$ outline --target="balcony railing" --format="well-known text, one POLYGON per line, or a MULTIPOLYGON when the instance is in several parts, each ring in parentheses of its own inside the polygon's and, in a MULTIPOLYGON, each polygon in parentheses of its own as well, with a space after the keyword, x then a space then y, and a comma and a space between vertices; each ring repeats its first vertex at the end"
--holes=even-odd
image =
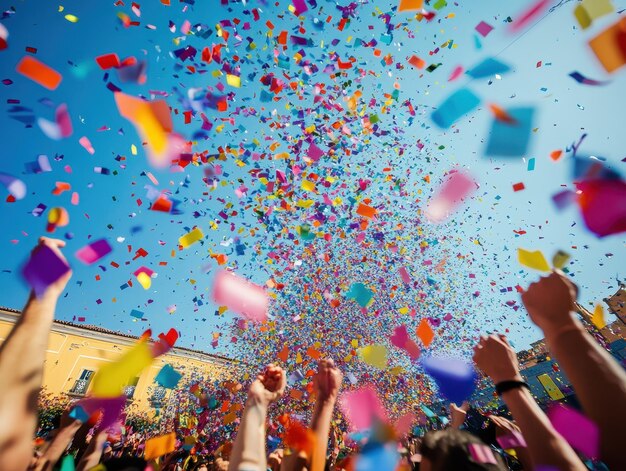
POLYGON ((75 381, 74 386, 70 389, 69 393, 71 394, 78 395, 86 395, 89 384, 89 380, 87 380, 79 379, 75 381))
POLYGON ((124 394, 128 400, 132 399, 136 388, 137 387, 133 385, 131 386, 126 386, 124 389, 124 394))

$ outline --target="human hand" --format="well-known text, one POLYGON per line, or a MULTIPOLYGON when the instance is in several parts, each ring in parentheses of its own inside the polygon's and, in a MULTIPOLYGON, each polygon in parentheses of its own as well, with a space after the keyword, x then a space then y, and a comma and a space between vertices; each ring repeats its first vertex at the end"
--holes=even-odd
MULTIPOLYGON (((58 239, 44 237, 40 237, 37 245, 31 252, 31 257, 44 246, 48 248, 61 260, 69 267, 69 264, 60 249, 66 246, 65 241, 58 239)), ((43 298, 51 297, 56 300, 63 292, 72 274, 71 268, 70 270, 48 286, 43 296, 43 298)))
POLYGON ((335 401, 342 383, 343 375, 341 371, 334 365, 334 361, 331 359, 321 359, 318 364, 318 370, 313 379, 314 388, 318 401, 322 402, 335 401))
POLYGON ((496 430, 496 436, 499 437, 513 434, 515 432, 521 434, 521 430, 516 424, 509 420, 503 417, 495 415, 490 415, 489 418, 494 425, 496 430))
POLYGON ((543 331, 546 336, 550 333, 562 329, 564 325, 576 324, 570 312, 575 310, 575 302, 578 290, 576 285, 569 280, 561 271, 555 270, 549 276, 540 278, 537 282, 530 284, 526 291, 522 293, 521 297, 532 321, 543 331))
POLYGON ((488 337, 482 336, 480 341, 474 348, 474 361, 479 368, 497 384, 503 381, 512 380, 522 381, 523 380, 519 371, 519 366, 516 354, 508 342, 505 336, 501 335, 489 335, 488 337))
POLYGON ((286 378, 284 370, 280 367, 270 363, 263 372, 257 376, 257 378, 251 385, 249 391, 249 397, 253 398, 262 402, 266 405, 279 399, 283 395, 286 385, 286 378))
POLYGON ((469 404, 466 400, 460 407, 453 403, 450 404, 451 426, 453 428, 459 428, 465 421, 467 415, 467 411, 469 408, 469 404))
POLYGON ((268 467, 273 471, 280 471, 281 467, 281 464, 283 460, 283 449, 277 449, 269 454, 267 461, 268 467))

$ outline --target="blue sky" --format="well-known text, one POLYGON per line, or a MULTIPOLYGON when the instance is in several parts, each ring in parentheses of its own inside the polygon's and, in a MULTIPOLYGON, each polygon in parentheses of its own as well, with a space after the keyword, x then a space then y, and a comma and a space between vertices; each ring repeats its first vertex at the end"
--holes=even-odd
MULTIPOLYGON (((343 113, 321 109, 308 94, 301 99, 286 92, 278 102, 262 102, 260 77, 266 72, 283 73, 273 62, 274 40, 267 37, 266 20, 275 24, 275 37, 282 29, 294 34, 301 22, 287 10, 289 2, 220 5, 216 2, 177 3, 142 2, 140 19, 126 6, 67 1, 61 13, 57 5, 28 0, 15 3, 2 2, 4 11, 16 6, 1 22, 9 30, 9 48, 2 52, 1 78, 14 82, 0 87, 6 112, 0 115, 0 128, 4 145, 0 171, 20 177, 28 186, 27 197, 15 203, 1 203, 1 305, 20 309, 29 291, 18 273, 37 237, 45 232, 47 212, 38 219, 30 213, 39 203, 67 208, 71 225, 57 230, 57 236, 68 237, 68 253, 74 272, 66 297, 60 301, 57 317, 68 321, 83 316, 86 323, 137 334, 149 326, 160 332, 172 326, 182 331, 181 345, 231 354, 227 327, 233 315, 216 316, 209 294, 215 264, 208 252, 229 253, 229 265, 261 285, 280 268, 268 263, 267 253, 282 244, 255 215, 254 208, 277 205, 249 172, 255 166, 262 171, 288 170, 283 161, 265 159, 240 166, 231 158, 221 163, 224 173, 215 191, 203 184, 203 169, 192 165, 177 173, 150 168, 133 125, 120 116, 94 57, 111 52, 148 61, 146 85, 121 84, 113 72, 109 79, 130 95, 150 97, 150 90, 167 92, 166 102, 180 113, 174 115, 174 129, 189 139, 201 128, 200 116, 185 126, 180 92, 222 84, 235 95, 227 113, 203 110, 214 126, 193 148, 216 155, 218 146, 229 145, 264 154, 276 140, 284 151, 305 134, 298 124, 277 131, 269 123, 294 121, 293 109, 304 105, 317 111, 302 118, 311 125, 325 113, 338 120, 343 113), (191 45, 199 50, 216 42, 215 23, 236 17, 251 23, 240 45, 231 37, 222 53, 226 64, 235 56, 247 57, 241 64, 242 88, 227 87, 225 77, 213 76, 222 66, 209 64, 204 74, 188 74, 170 51, 191 45), (35 56, 64 75, 60 88, 50 92, 14 71, 28 47, 38 48, 35 56), (15 116, 53 119, 56 105, 67 103, 75 129, 71 138, 52 141, 35 124, 29 129, 15 116), (148 171, 182 203, 180 216, 149 211, 144 186, 152 183, 144 174, 148 171), (115 251, 100 263, 107 269, 83 265, 71 255, 89 241, 107 237, 115 251), (136 283, 132 288, 120 289, 141 264, 159 273, 146 292, 136 283), (179 252, 178 238, 197 224, 207 236, 201 243, 179 252), (204 23, 214 31, 208 39, 179 34, 184 21, 204 23), (24 165, 42 154, 49 156, 53 172, 26 175, 24 165), (69 182, 80 195, 80 205, 70 204, 70 193, 51 195, 56 181, 69 182), (219 220, 226 201, 239 213, 212 230, 211 220, 219 220), (219 242, 238 236, 247 249, 239 256, 219 242), (141 25, 124 29, 117 16, 122 11, 141 25), (239 178, 251 191, 241 202, 234 193, 239 178), (90 156, 77 141, 87 135, 97 152, 90 156), (133 308, 145 312, 146 322, 137 322, 129 314, 133 308), (131 260, 139 247, 150 253, 144 260, 131 260), (210 345, 214 331, 223 334, 216 351, 210 345), (259 22, 243 11, 261 9, 259 22), (257 116, 234 112, 239 107, 257 111, 257 116), (94 167, 108 167, 110 175, 95 174, 94 167), (80 20, 73 24, 63 17, 69 12, 80 20), (257 49, 246 50, 248 36, 253 39, 257 49), (130 155, 132 144, 140 148, 137 156, 130 155), (168 29, 170 21, 177 27, 175 34, 168 29)), ((306 80, 294 61, 288 72, 309 93, 316 84, 341 84, 349 95, 361 88, 369 113, 378 113, 382 129, 398 135, 392 138, 355 134, 353 143, 361 152, 340 160, 323 158, 317 169, 306 169, 337 178, 328 190, 346 201, 359 178, 384 181, 382 169, 390 165, 412 193, 403 200, 409 211, 417 213, 450 168, 465 168, 481 187, 447 223, 426 229, 434 238, 448 236, 447 249, 473 257, 472 267, 449 264, 462 278, 473 272, 471 291, 481 291, 481 303, 471 314, 483 331, 508 328, 516 345, 522 348, 541 334, 505 303, 518 298, 515 292, 501 293, 502 288, 529 284, 538 274, 523 269, 516 261, 516 248, 541 249, 549 257, 559 248, 573 255, 568 269, 581 288, 582 301, 594 303, 611 294, 624 274, 624 234, 600 239, 587 231, 574 208, 556 212, 550 196, 572 183, 567 158, 552 163, 548 155, 588 134, 578 153, 600 155, 621 172, 624 165, 623 109, 626 80, 623 70, 606 75, 586 42, 618 19, 615 11, 581 32, 572 13, 575 2, 563 2, 518 36, 507 33, 505 19, 524 9, 528 2, 512 1, 450 2, 431 23, 414 21, 412 14, 391 12, 392 3, 359 4, 358 13, 341 32, 336 27, 342 15, 333 2, 321 1, 303 15, 304 36, 314 41, 312 47, 288 46, 288 58, 301 49, 320 70, 306 80), (483 156, 491 118, 486 104, 535 107, 536 117, 527 158, 536 158, 536 169, 530 173, 522 158, 494 159, 483 156), (479 108, 447 132, 434 127, 429 114, 451 93, 466 84, 483 99, 479 108), (467 69, 488 56, 510 64, 512 71, 497 78, 447 81, 457 64, 467 69), (345 78, 333 79, 323 71, 335 51, 343 61, 353 55, 360 68, 373 72, 360 79, 352 70, 345 78), (413 53, 440 66, 432 73, 414 70, 406 61, 413 53), (567 75, 573 71, 610 84, 599 87, 580 85, 567 75), (477 47, 474 27, 483 20, 496 28, 477 47), (388 12, 395 27, 389 46, 380 41, 386 27, 379 14, 388 12), (385 93, 391 93, 398 82, 401 97, 388 113, 382 111, 385 93), (382 55, 375 57, 372 48, 355 46, 357 37, 365 42, 376 39, 382 55), (313 18, 325 19, 334 17, 320 32, 313 23, 313 18), (412 120, 402 103, 409 99, 417 111, 412 120), (454 47, 429 54, 450 39, 454 47), (523 181, 526 190, 514 193, 511 185, 523 181), (386 54, 393 55, 392 65, 380 64, 386 54), (426 146, 422 152, 417 149, 418 140, 426 146), (423 183, 428 174, 433 184, 423 183)), ((279 218, 291 232, 310 215, 302 210, 279 218)), ((362 196, 383 200, 383 191, 374 184, 362 196)), ((418 254, 420 240, 404 241, 405 250, 418 254)), ((301 259, 302 245, 292 245, 292 260, 301 259)), ((324 149, 330 148, 327 136, 316 141, 324 149)), ((290 298, 277 294, 275 309, 290 298)), ((616 12, 626 8, 626 1, 615 1, 616 12)), ((412 223, 388 216, 387 223, 412 223)), ((415 262, 421 277, 428 271, 415 262)), ((335 254, 340 268, 342 253, 335 254)), ((470 289, 460 282, 457 290, 470 289)))

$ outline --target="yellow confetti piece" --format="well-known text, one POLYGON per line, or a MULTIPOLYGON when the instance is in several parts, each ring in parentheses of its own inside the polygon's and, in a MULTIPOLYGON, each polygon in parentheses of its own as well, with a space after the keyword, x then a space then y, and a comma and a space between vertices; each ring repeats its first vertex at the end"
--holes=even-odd
POLYGON ((605 319, 603 306, 601 304, 597 304, 591 319, 592 323, 597 327, 595 328, 601 329, 605 327, 606 325, 606 321, 605 319))
POLYGON ((554 268, 561 269, 566 265, 570 258, 569 254, 563 251, 559 250, 553 257, 552 262, 554 268))
POLYGON ((106 364, 99 369, 93 379, 92 395, 95 397, 118 397, 123 394, 123 390, 141 371, 152 363, 153 359, 148 342, 144 340, 139 342, 130 350, 123 355, 115 362, 106 364))
POLYGON ((385 369, 387 366, 387 348, 383 345, 378 344, 374 344, 361 348, 359 351, 359 355, 364 362, 379 369, 385 369))
POLYGON ((148 274, 144 272, 140 272, 137 276, 137 279, 144 289, 147 290, 151 287, 151 278, 148 274))
POLYGON ((137 155, 137 149, 136 145, 132 144, 131 147, 131 154, 133 155, 137 155))
POLYGON ((529 268, 547 272, 551 269, 544 256, 541 251, 528 251, 522 248, 518 248, 518 260, 520 264, 524 266, 529 268))
POLYGON ((303 180, 301 184, 301 188, 306 191, 315 191, 315 183, 311 181, 307 180, 303 180))
POLYGON ((75 23, 79 21, 79 18, 74 15, 70 14, 66 14, 65 17, 66 20, 70 22, 75 23))
POLYGON ((240 88, 241 84, 241 80, 240 76, 233 75, 231 74, 227 74, 227 83, 228 85, 233 87, 240 88))
POLYGON ((204 236, 203 232, 199 228, 195 228, 190 232, 184 235, 179 238, 179 243, 184 249, 195 243, 201 240, 204 236))

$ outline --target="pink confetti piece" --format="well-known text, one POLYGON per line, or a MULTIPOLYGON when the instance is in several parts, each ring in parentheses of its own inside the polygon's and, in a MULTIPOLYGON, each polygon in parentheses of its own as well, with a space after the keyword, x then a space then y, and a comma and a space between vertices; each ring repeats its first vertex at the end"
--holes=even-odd
POLYGON ((449 77, 447 81, 451 82, 457 79, 463 72, 464 68, 461 66, 457 66, 452 72, 449 77))
POLYGON ((468 449, 471 455, 473 460, 478 463, 493 464, 497 464, 496 459, 491 449, 486 445, 472 443, 468 445, 468 449))
POLYGON ((56 123, 59 129, 61 137, 69 137, 73 133, 73 129, 71 119, 66 104, 61 104, 57 109, 55 113, 55 117, 56 123))
POLYGON ((510 24, 509 28, 509 32, 516 33, 523 29, 539 15, 543 12, 543 11, 549 4, 551 0, 540 0, 519 16, 520 17, 510 24))
POLYGON ((398 271, 404 283, 409 284, 412 282, 411 278, 406 268, 405 267, 401 267, 398 271))
POLYGON ((429 202, 426 211, 426 216, 429 221, 435 223, 440 223, 450 215, 462 201, 465 198, 472 192, 476 185, 473 179, 468 175, 457 171, 452 173, 440 188, 438 192, 429 202))
POLYGON ((78 205, 79 203, 79 195, 77 192, 73 192, 71 198, 71 204, 74 205, 78 205))
POLYGON ((416 421, 416 417, 413 413, 409 412, 402 415, 397 421, 394 426, 396 433, 399 437, 403 437, 407 435, 411 430, 411 425, 416 421))
POLYGON ((75 255, 80 261, 88 265, 90 265, 96 262, 105 256, 113 250, 106 239, 100 239, 78 250, 75 255))
POLYGON ((185 20, 182 26, 181 27, 181 34, 185 35, 188 34, 191 29, 191 22, 190 24, 189 20, 185 20))
POLYGON ((494 28, 489 24, 484 21, 481 21, 475 28, 475 29, 481 36, 486 37, 494 28))
POLYGON ((311 143, 307 151, 307 154, 310 159, 314 161, 317 161, 323 156, 324 152, 317 146, 313 143, 311 143))
POLYGON ((576 201, 580 209, 586 227, 597 236, 601 237, 626 232, 626 181, 614 179, 598 179, 596 180, 588 180, 576 183, 577 192, 576 197, 576 201))
POLYGON ((585 454, 588 458, 595 458, 599 457, 600 433, 596 424, 584 415, 570 408, 560 405, 552 407, 548 412, 548 416, 556 431, 574 448, 585 454))
POLYGON ((387 415, 383 405, 373 388, 368 385, 360 389, 344 393, 341 398, 340 402, 340 406, 348 421, 354 429, 359 430, 370 428, 375 421, 387 422, 387 415))
POLYGON ((85 136, 84 136, 79 139, 79 143, 91 154, 93 155, 95 152, 95 150, 92 145, 89 139, 85 136))
POLYGON ((218 305, 225 306, 232 311, 243 316, 252 321, 259 322, 266 320, 269 303, 268 296, 264 289, 233 273, 222 270, 216 274, 213 284, 213 299, 218 305))
POLYGON ((155 178, 151 172, 146 172, 146 175, 154 185, 159 185, 159 183, 157 179, 155 178))
POLYGON ((521 433, 514 430, 510 433, 496 438, 497 441, 503 449, 523 448, 527 447, 525 440, 521 433))

